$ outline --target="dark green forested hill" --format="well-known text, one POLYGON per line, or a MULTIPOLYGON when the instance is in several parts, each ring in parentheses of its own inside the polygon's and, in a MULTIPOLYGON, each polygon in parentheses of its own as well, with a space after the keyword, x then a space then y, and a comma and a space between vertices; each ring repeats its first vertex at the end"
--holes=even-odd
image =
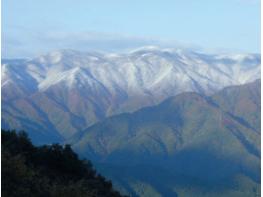
POLYGON ((111 182, 106 180, 93 169, 91 163, 88 161, 78 159, 78 156, 74 153, 69 145, 62 146, 57 144, 38 147, 34 147, 24 132, 17 133, 14 131, 8 131, 2 130, 1 136, 2 140, 2 164, 2 189, 1 193, 3 197, 120 197, 121 195, 112 188, 111 182))

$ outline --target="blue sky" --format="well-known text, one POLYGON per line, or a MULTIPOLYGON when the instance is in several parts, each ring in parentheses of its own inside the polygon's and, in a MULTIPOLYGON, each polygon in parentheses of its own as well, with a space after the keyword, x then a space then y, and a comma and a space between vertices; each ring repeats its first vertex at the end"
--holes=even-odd
POLYGON ((7 58, 12 58, 31 57, 39 54, 58 49, 67 48, 79 50, 122 51, 146 45, 159 45, 165 47, 181 47, 210 50, 223 51, 251 52, 256 53, 260 53, 260 0, 47 0, 43 1, 29 0, 2 0, 2 57, 7 58))

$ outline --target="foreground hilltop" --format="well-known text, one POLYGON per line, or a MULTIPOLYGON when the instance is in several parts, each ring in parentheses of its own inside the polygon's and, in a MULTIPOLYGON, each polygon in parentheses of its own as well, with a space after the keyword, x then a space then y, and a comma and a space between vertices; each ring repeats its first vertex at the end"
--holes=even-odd
POLYGON ((1 172, 2 188, 1 193, 3 197, 18 197, 22 196, 31 197, 40 197, 44 196, 53 197, 92 197, 122 197, 119 193, 112 188, 112 184, 94 170, 90 162, 78 159, 78 156, 71 150, 70 146, 67 145, 63 147, 57 144, 46 146, 36 147, 32 145, 26 134, 22 132, 17 134, 13 131, 9 131, 1 130, 1 172))

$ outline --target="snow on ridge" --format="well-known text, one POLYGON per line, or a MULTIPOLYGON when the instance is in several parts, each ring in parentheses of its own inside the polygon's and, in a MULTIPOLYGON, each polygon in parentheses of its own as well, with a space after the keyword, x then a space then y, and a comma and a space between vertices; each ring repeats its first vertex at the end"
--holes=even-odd
MULTIPOLYGON (((45 91, 50 87, 63 82, 67 89, 80 83, 90 85, 90 83, 99 83, 110 90, 121 89, 128 92, 130 88, 140 91, 149 91, 153 93, 157 90, 160 92, 172 92, 174 88, 184 89, 184 87, 190 87, 197 82, 202 87, 206 88, 212 86, 212 89, 218 89, 224 86, 233 85, 249 82, 260 77, 258 73, 260 70, 260 61, 257 60, 258 56, 251 54, 221 54, 209 55, 190 51, 182 49, 164 48, 153 46, 146 46, 132 51, 126 54, 110 53, 84 52, 80 52, 73 50, 58 50, 35 58, 28 62, 24 69, 31 76, 37 80, 39 91, 45 91), (165 89, 170 87, 170 91, 165 89), (244 62, 246 59, 251 61, 244 62)), ((7 78, 12 76, 4 74, 6 71, 2 70, 2 74, 6 75, 7 78)))

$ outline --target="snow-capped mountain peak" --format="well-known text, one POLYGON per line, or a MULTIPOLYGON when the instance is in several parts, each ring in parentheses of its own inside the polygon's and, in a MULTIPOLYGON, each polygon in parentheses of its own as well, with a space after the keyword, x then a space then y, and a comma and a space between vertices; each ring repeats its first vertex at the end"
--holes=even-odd
MULTIPOLYGON (((21 129, 28 123, 23 121, 26 117, 41 117, 56 129, 65 133, 60 135, 66 136, 84 128, 107 116, 122 112, 133 111, 142 107, 156 104, 169 97, 188 91, 210 94, 226 86, 247 83, 260 78, 260 55, 254 54, 208 54, 182 49, 165 49, 151 46, 134 50, 127 53, 114 53, 80 52, 72 50, 59 50, 28 60, 4 60, 2 66, 2 100, 8 103, 4 111, 8 112, 8 118, 6 124, 16 123, 21 129), (22 115, 20 122, 11 118, 22 115), (68 123, 65 127, 65 119, 68 123), (46 114, 44 119, 43 114, 46 114)), ((35 121, 38 125, 41 118, 35 121)))

